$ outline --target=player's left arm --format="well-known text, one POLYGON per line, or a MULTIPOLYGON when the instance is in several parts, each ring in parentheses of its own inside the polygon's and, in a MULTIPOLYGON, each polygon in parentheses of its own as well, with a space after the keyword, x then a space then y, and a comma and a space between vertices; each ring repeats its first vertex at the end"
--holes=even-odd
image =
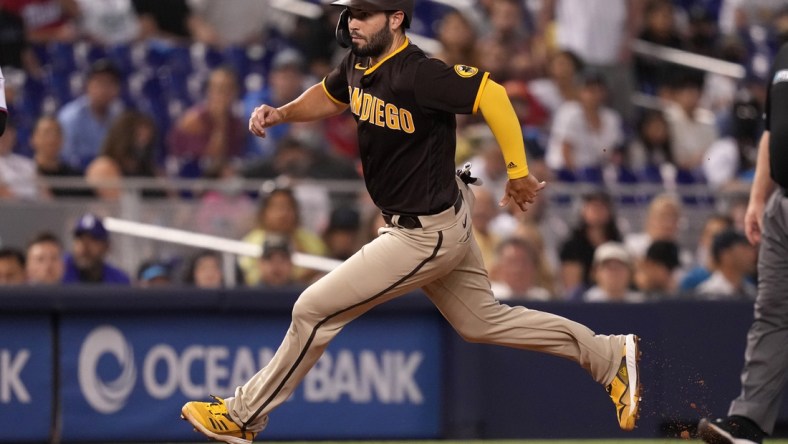
POLYGON ((533 203, 538 192, 545 186, 545 182, 540 182, 529 173, 526 157, 523 136, 519 121, 503 86, 491 80, 487 79, 481 87, 479 103, 479 108, 485 120, 491 129, 501 149, 506 166, 509 179, 507 183, 505 196, 500 201, 500 206, 506 206, 512 199, 525 212, 528 203, 533 203))

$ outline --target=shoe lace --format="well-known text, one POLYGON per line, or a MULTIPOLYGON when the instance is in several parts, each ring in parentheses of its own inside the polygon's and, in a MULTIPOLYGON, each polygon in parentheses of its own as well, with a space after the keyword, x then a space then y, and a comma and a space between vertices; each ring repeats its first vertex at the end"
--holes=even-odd
POLYGON ((224 403, 223 399, 217 396, 213 395, 208 395, 215 400, 214 401, 209 404, 212 406, 218 406, 223 404, 224 403))

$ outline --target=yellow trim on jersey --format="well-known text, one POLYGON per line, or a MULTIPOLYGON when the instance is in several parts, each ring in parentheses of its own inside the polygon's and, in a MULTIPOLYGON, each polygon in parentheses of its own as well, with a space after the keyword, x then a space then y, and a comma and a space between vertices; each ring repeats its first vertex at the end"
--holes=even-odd
POLYGON ((348 105, 348 103, 341 102, 341 101, 337 99, 329 92, 325 83, 326 80, 325 77, 321 83, 323 89, 328 98, 335 103, 341 105, 348 105))
POLYGON ((490 74, 489 72, 485 72, 482 79, 478 89, 476 98, 475 99, 472 111, 473 114, 476 114, 479 108, 481 101, 482 95, 488 80, 490 74))
POLYGON ((386 61, 404 50, 410 43, 408 38, 406 38, 404 43, 400 47, 380 61, 373 66, 368 68, 363 75, 368 75, 375 71, 379 67, 386 61))
POLYGON ((529 174, 526 158, 522 129, 512 104, 506 93, 504 87, 492 80, 488 80, 483 89, 480 102, 480 108, 484 118, 494 135, 503 155, 504 160, 506 164, 507 174, 510 179, 522 178, 529 174))

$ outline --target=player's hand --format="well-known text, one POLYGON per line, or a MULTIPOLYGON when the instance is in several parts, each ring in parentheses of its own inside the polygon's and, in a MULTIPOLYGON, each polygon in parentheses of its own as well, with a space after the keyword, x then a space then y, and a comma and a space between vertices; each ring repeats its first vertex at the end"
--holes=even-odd
POLYGON ((252 113, 249 120, 249 130, 255 135, 262 138, 266 138, 266 128, 276 125, 282 122, 284 117, 279 109, 265 104, 264 105, 258 106, 252 113))
POLYGON ((505 194, 498 204, 503 208, 513 201, 523 211, 527 211, 528 204, 534 203, 538 193, 546 186, 546 182, 537 180, 532 174, 530 174, 522 178, 508 180, 506 186, 505 194))
POLYGON ((765 203, 761 202, 756 202, 750 201, 744 217, 744 222, 745 234, 750 243, 755 246, 760 243, 761 239, 763 223, 763 218, 765 203))

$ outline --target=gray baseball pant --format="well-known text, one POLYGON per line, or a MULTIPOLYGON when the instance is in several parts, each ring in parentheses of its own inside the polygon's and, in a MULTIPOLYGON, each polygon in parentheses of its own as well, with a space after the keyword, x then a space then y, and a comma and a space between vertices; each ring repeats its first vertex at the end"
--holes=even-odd
POLYGON ((771 196, 765 209, 758 265, 758 293, 754 308, 754 321, 748 333, 744 367, 741 374, 741 393, 731 404, 728 414, 747 417, 757 423, 764 432, 771 434, 774 428, 788 374, 788 198, 784 190, 778 189, 771 196))

